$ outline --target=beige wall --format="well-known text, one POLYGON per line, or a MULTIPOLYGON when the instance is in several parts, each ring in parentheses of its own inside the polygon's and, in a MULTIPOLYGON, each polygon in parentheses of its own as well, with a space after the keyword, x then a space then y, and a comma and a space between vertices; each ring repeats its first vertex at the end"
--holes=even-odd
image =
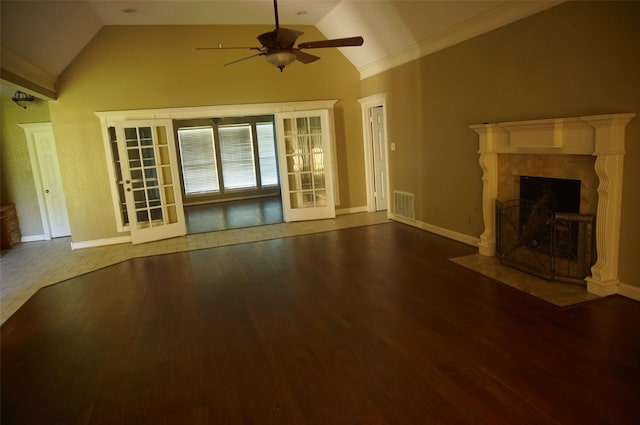
MULTIPOLYGON (((316 63, 305 65, 297 63, 286 68, 282 74, 261 57, 224 68, 224 63, 256 53, 252 51, 195 51, 196 46, 216 46, 220 41, 226 46, 257 46, 255 36, 273 28, 261 26, 129 26, 125 27, 104 27, 58 79, 58 100, 51 102, 51 115, 59 153, 73 239, 78 242, 118 236, 111 199, 102 135, 96 111, 259 103, 324 99, 339 99, 335 112, 337 153, 340 184, 341 208, 358 207, 366 204, 365 196, 360 109, 358 101, 360 89, 358 71, 335 49, 321 49, 316 53, 323 58, 316 63)), ((308 26, 299 41, 321 39, 319 32, 308 26)))
MULTIPOLYGON (((388 93, 388 133, 390 141, 397 144, 397 152, 390 152, 390 188, 416 193, 417 220, 469 235, 479 236, 483 229, 481 213, 481 171, 477 161, 478 137, 468 126, 479 123, 629 112, 640 113, 640 57, 635 50, 640 43, 640 2, 569 2, 468 41, 362 81, 362 96, 384 92, 388 93)), ((640 115, 627 126, 620 252, 620 279, 625 283, 640 286, 640 265, 637 260, 640 247, 640 115)))
POLYGON ((14 203, 16 207, 23 237, 43 235, 43 229, 29 154, 24 130, 17 124, 48 122, 50 121, 48 105, 46 101, 36 101, 26 109, 17 106, 11 99, 13 90, 3 88, 0 107, 0 162, 1 184, 1 204, 14 203))

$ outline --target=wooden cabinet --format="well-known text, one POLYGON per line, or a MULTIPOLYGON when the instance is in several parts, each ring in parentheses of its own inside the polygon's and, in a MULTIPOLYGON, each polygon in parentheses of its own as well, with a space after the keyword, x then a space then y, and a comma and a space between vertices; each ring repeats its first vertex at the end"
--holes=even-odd
POLYGON ((5 205, 0 207, 0 231, 1 239, 0 243, 1 249, 8 249, 21 241, 21 235, 18 218, 15 205, 10 205, 5 205))

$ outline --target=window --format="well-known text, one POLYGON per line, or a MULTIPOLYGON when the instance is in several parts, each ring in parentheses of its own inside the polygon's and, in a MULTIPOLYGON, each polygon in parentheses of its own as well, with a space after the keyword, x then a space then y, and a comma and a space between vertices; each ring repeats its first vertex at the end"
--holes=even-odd
POLYGON ((263 186, 278 185, 278 174, 274 135, 273 122, 262 122, 256 124, 260 169, 261 182, 263 186))
POLYGON ((239 125, 225 125, 218 128, 224 187, 226 189, 233 189, 254 188, 257 186, 251 127, 248 123, 239 125))
POLYGON ((212 127, 196 127, 192 128, 184 128, 178 130, 178 137, 185 193, 187 195, 219 192, 219 187, 213 131, 212 127))
POLYGON ((255 116, 253 117, 229 117, 212 120, 194 120, 179 122, 177 131, 179 144, 179 149, 185 196, 209 195, 215 197, 224 197, 225 192, 250 192, 254 194, 266 188, 265 193, 278 190, 279 182, 274 124, 272 116, 255 116))

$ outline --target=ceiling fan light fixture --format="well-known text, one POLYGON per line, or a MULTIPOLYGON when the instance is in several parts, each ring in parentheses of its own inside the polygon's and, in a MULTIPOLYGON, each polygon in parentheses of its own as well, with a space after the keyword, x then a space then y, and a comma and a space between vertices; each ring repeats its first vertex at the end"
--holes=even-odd
POLYGON ((280 51, 269 52, 265 57, 266 61, 271 64, 281 69, 288 65, 292 64, 296 60, 296 56, 293 52, 284 50, 278 50, 280 51))

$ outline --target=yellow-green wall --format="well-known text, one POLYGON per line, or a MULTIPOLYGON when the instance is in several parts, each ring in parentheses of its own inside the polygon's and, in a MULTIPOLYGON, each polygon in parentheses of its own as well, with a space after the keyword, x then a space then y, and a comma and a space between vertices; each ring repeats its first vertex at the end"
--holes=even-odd
MULTIPOLYGON (((393 189, 416 193, 416 219, 443 228, 478 237, 483 230, 481 208, 482 183, 478 157, 478 136, 467 126, 484 122, 496 122, 628 112, 640 113, 640 57, 636 50, 640 43, 640 2, 569 2, 476 38, 362 81, 362 96, 383 92, 388 93, 388 140, 397 144, 397 150, 390 153, 390 178, 393 189)), ((620 250, 620 276, 623 283, 640 285, 640 266, 637 260, 640 248, 640 115, 627 126, 620 250)))
MULTIPOLYGON (((256 53, 248 50, 232 51, 196 51, 197 46, 257 46, 256 35, 273 28, 263 26, 110 26, 101 30, 59 78, 57 87, 59 96, 50 106, 68 208, 73 241, 78 242, 117 237, 101 129, 95 111, 264 103, 328 99, 339 99, 335 112, 337 157, 340 186, 340 209, 365 206, 364 165, 359 98, 360 84, 358 71, 335 49, 322 49, 317 51, 320 61, 306 65, 295 63, 281 72, 260 57, 225 68, 224 63, 256 53)), ((299 41, 322 39, 321 35, 314 27, 307 27, 299 41)))
POLYGON ((17 106, 11 99, 12 95, 10 90, 3 88, 0 106, 0 157, 1 201, 3 205, 10 203, 15 204, 23 237, 35 237, 42 236, 43 230, 27 143, 24 131, 18 124, 50 122, 48 103, 39 99, 26 109, 17 106))

